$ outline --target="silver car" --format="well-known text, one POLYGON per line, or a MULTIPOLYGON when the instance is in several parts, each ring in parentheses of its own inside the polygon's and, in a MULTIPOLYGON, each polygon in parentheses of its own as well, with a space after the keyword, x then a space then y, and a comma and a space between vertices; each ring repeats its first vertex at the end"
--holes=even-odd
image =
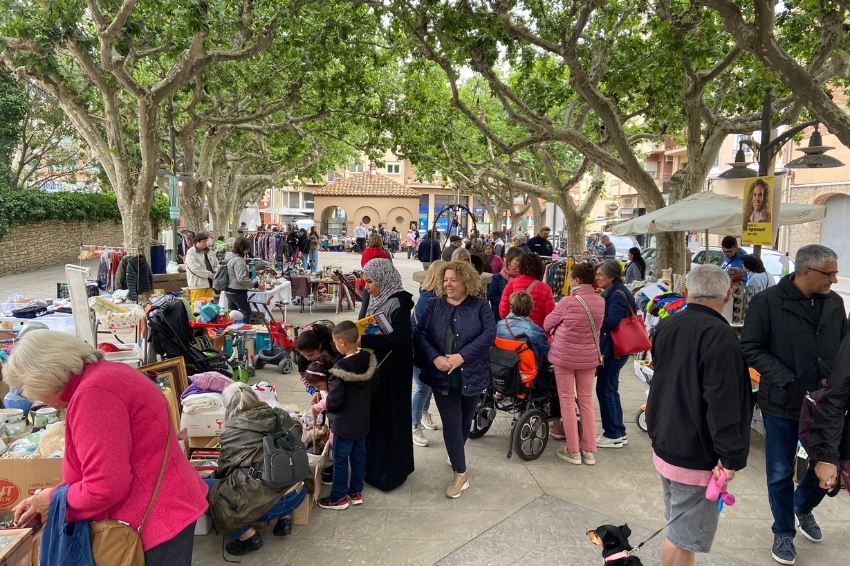
MULTIPOLYGON (((775 284, 783 277, 783 260, 787 260, 788 264, 787 273, 793 272, 795 268, 795 263, 783 253, 767 248, 762 248, 760 257, 765 267, 766 272, 772 276, 775 284)), ((715 246, 709 246, 709 263, 720 266, 724 258, 724 255, 721 247, 715 246)), ((705 263, 706 251, 704 247, 693 253, 692 258, 691 267, 705 263)), ((750 255, 752 252, 752 248, 742 246, 741 248, 750 255)))

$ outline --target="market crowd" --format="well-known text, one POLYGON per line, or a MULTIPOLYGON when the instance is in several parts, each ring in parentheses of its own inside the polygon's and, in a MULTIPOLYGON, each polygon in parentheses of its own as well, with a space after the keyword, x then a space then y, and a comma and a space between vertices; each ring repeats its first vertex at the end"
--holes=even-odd
MULTIPOLYGON (((299 369, 312 397, 309 414, 328 423, 333 445, 330 495, 318 501, 321 507, 340 511, 366 502, 365 484, 386 492, 399 488, 414 470, 414 447, 429 447, 425 430, 440 430, 452 473, 446 475, 445 497, 457 499, 473 480, 465 448, 480 395, 491 386, 489 353, 497 337, 527 340, 538 366, 552 365, 563 420, 550 428, 558 459, 576 466, 595 465, 599 449, 625 449, 629 444, 619 392, 625 331, 638 308, 635 294, 646 278, 646 265, 638 248, 631 248, 627 265, 614 258, 610 239, 603 238, 603 257, 574 257, 557 289, 544 277, 554 250, 546 227, 534 238, 506 243, 499 233, 440 242, 438 233, 400 235, 397 229, 373 231, 360 224, 353 234, 363 258, 364 316, 384 315, 392 331, 360 335, 354 321, 306 327, 298 336, 299 369), (391 256, 403 247, 428 270, 416 301, 404 288, 391 256), (480 271, 493 272, 489 289, 482 288, 480 271), (598 401, 601 428, 597 435, 593 395, 598 401)), ((838 461, 850 458, 850 435, 846 415, 850 399, 850 343, 843 299, 830 289, 838 274, 836 252, 816 244, 799 249, 794 271, 774 283, 757 257, 744 254, 734 238, 725 238, 723 266, 697 266, 686 276, 686 309, 661 321, 653 331, 653 375, 648 402, 647 420, 668 521, 662 565, 694 564, 694 553, 710 551, 719 516, 716 503, 705 499, 711 482, 731 481, 747 464, 753 403, 749 369, 759 373, 757 401, 764 419, 769 504, 774 517, 772 556, 780 564, 794 564, 796 532, 817 543, 824 538, 813 512, 838 479, 838 461), (824 382, 829 386, 813 412, 807 442, 816 456, 795 490, 793 474, 803 401, 824 382), (760 287, 752 292, 740 339, 722 314, 736 287, 747 280, 760 287), (740 268, 747 275, 736 281, 729 274, 740 268)), ((271 489, 252 473, 262 467, 263 437, 273 431, 302 426, 285 412, 262 403, 250 387, 236 382, 224 390, 225 427, 217 476, 204 483, 180 452, 166 402, 147 377, 124 365, 102 360, 102 353, 64 334, 43 330, 22 336, 2 370, 4 380, 56 408, 68 407, 63 485, 28 496, 14 510, 18 523, 49 510, 65 522, 117 520, 139 529, 146 564, 190 565, 193 523, 206 512, 232 539, 226 550, 239 556, 262 548, 262 538, 250 524, 277 520, 273 534, 286 537, 292 530, 290 515, 306 496, 304 484, 271 489), (102 406, 111 406, 109 437, 101 431, 102 406)), ((215 266, 201 245, 187 262, 203 284, 215 266)), ((240 262, 231 275, 233 302, 242 309, 240 291, 251 283, 240 262)), ((62 545, 67 532, 60 528, 50 535, 62 545)), ((238 239, 231 253, 245 258, 238 239)))

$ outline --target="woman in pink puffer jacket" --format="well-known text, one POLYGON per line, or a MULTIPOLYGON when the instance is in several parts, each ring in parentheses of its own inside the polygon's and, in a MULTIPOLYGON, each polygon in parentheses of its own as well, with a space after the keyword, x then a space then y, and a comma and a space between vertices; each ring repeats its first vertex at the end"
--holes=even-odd
POLYGON ((592 286, 595 276, 595 268, 589 263, 578 263, 572 269, 570 276, 571 295, 560 300, 553 311, 544 320, 544 332, 553 334, 549 358, 554 367, 566 440, 566 446, 557 450, 558 457, 574 464, 584 463, 590 465, 595 463, 596 442, 595 419, 593 403, 593 384, 597 366, 602 362, 598 346, 599 332, 604 318, 605 304, 604 299, 596 294, 592 286), (577 399, 583 430, 580 442, 575 408, 577 399), (582 304, 583 300, 593 319, 592 325, 587 312, 582 304))

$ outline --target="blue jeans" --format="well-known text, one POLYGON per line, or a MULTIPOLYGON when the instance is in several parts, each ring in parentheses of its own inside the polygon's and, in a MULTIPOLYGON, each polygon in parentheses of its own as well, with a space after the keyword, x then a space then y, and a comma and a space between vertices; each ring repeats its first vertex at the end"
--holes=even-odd
POLYGON ((421 382, 420 377, 421 369, 415 365, 413 368, 413 378, 415 385, 411 401, 412 411, 412 428, 418 428, 421 424, 422 414, 428 411, 432 397, 432 391, 429 386, 421 382))
POLYGON ((310 268, 312 273, 316 273, 318 271, 319 255, 319 250, 312 250, 309 252, 309 256, 310 268))
POLYGON ((310 253, 309 251, 305 251, 300 254, 300 259, 305 270, 310 268, 309 263, 310 253))
POLYGON ((599 403, 601 421, 604 432, 603 436, 613 439, 620 438, 626 435, 626 429, 624 424, 622 407, 618 390, 620 372, 628 360, 628 355, 619 358, 605 357, 602 366, 598 367, 596 392, 599 403))
POLYGON ((364 484, 366 461, 366 438, 356 440, 346 439, 335 434, 333 448, 333 460, 334 468, 332 489, 330 495, 330 501, 338 501, 348 495, 352 495, 362 492, 364 484), (351 468, 351 476, 349 480, 349 463, 351 468))
POLYGON ((798 439, 799 421, 786 420, 763 413, 765 433, 765 446, 766 472, 769 502, 774 520, 772 527, 773 533, 794 538, 796 533, 794 512, 805 514, 811 512, 822 500, 827 492, 819 487, 819 481, 814 471, 815 461, 810 461, 807 472, 795 491, 793 479, 798 439))
MULTIPOLYGON (((277 501, 271 509, 253 522, 260 523, 267 523, 292 514, 301 504, 304 500, 307 494, 306 485, 302 485, 301 489, 286 494, 277 501)), ((249 525, 230 534, 230 537, 235 540, 239 538, 249 530, 249 525)), ((210 489, 219 480, 215 478, 204 478, 205 482, 210 489)), ((208 508, 206 515, 211 515, 210 510, 208 508)))

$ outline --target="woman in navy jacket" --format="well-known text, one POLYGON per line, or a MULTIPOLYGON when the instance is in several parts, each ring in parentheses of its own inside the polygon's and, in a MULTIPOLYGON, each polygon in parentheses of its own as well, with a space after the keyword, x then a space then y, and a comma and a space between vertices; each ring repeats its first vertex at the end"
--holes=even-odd
POLYGON ((443 425, 443 436, 455 477, 445 492, 448 498, 456 498, 469 486, 464 449, 479 396, 490 385, 489 350, 493 346, 496 334, 495 320, 486 299, 477 297, 480 291, 480 277, 471 265, 463 262, 451 262, 444 267, 441 287, 437 290, 441 297, 430 302, 417 325, 414 341, 417 357, 421 364, 421 380, 432 388, 443 425))
POLYGON ((629 356, 614 357, 613 341, 610 334, 629 313, 628 303, 636 310, 634 297, 622 281, 622 268, 619 260, 609 259, 604 261, 596 269, 596 284, 602 289, 605 302, 605 312, 602 327, 600 331, 600 348, 603 358, 603 365, 598 369, 596 391, 599 403, 601 420, 604 433, 597 438, 597 448, 620 448, 628 443, 619 392, 619 374, 627 361, 629 356))

